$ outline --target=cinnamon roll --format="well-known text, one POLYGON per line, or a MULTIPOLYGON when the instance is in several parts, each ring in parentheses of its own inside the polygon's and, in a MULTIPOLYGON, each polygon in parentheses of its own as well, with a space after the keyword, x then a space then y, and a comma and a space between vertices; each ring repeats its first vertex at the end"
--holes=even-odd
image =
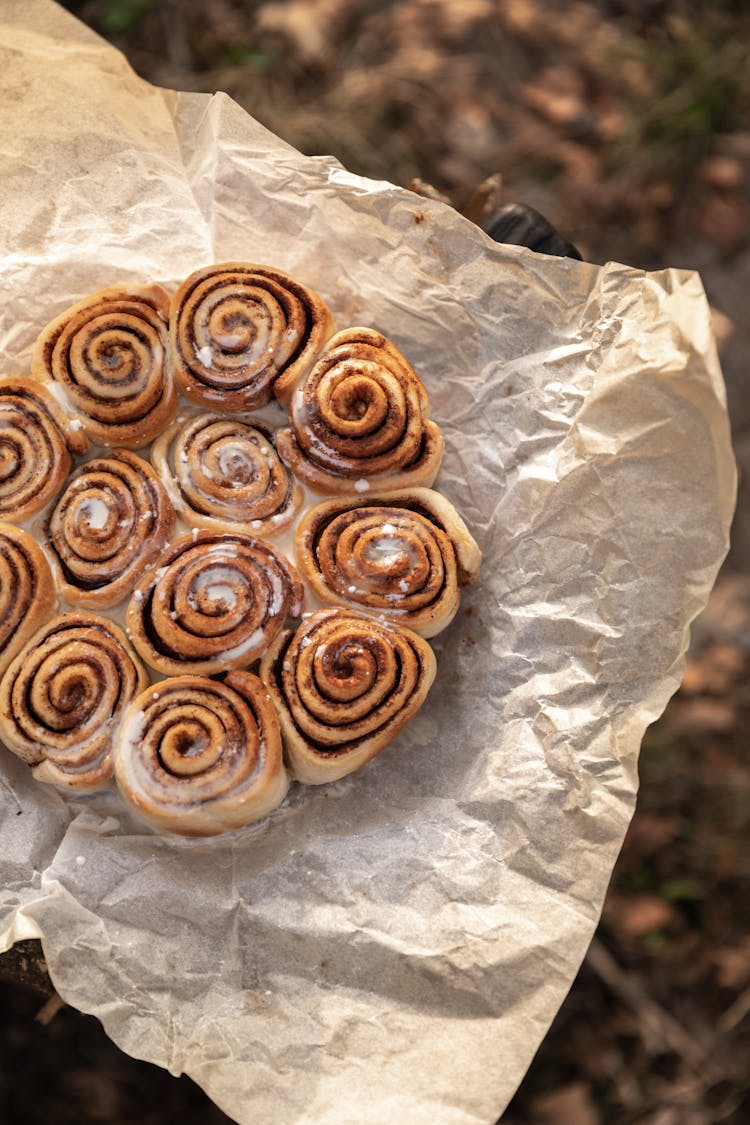
POLYGON ((201 268, 185 280, 172 299, 170 328, 175 376, 179 388, 193 403, 225 412, 240 412, 255 409, 274 397, 286 405, 299 378, 310 366, 334 327, 331 312, 319 296, 282 272, 265 266, 239 262, 230 262, 201 268))
POLYGON ((282 628, 287 617, 301 615, 304 589, 294 567, 268 543, 239 533, 225 534, 197 530, 176 540, 158 560, 158 569, 138 583, 127 608, 127 629, 138 652, 151 667, 170 676, 186 672, 207 674, 251 664, 282 628))
POLYGON ((301 574, 324 602, 346 605, 412 629, 426 637, 434 636, 450 623, 459 607, 461 587, 477 576, 481 557, 479 549, 453 505, 438 493, 422 488, 370 496, 365 501, 355 496, 323 502, 308 511, 298 525, 296 537, 297 564, 301 574))
POLYGON ((178 422, 167 429, 152 447, 152 460, 182 517, 193 526, 217 530, 242 531, 263 537, 274 535, 288 525, 301 506, 302 492, 278 457, 269 436, 261 429, 242 420, 215 414, 199 414, 186 423, 178 422))
POLYGON ((53 510, 48 527, 48 540, 62 595, 69 603, 90 608, 109 608, 130 593, 146 569, 169 543, 174 526, 174 512, 166 490, 150 465, 131 451, 121 450, 107 456, 89 460, 74 473, 53 510))
POLYGON ((284 800, 289 782, 283 765, 279 724, 274 708, 261 681, 249 672, 231 672, 223 683, 201 676, 182 676, 165 679, 142 693, 130 706, 115 755, 115 779, 124 801, 150 822, 167 831, 192 836, 210 836, 241 827, 266 815, 284 800))
POLYGON ((166 365, 168 332, 169 296, 160 286, 110 286, 73 305, 47 325, 36 342, 32 357, 32 372, 36 379, 54 383, 90 438, 100 445, 136 449, 147 445, 176 414, 177 395, 166 365))
POLYGON ((41 510, 60 490, 71 466, 71 453, 84 453, 88 446, 85 437, 70 424, 51 395, 42 386, 30 379, 21 377, 0 378, 0 519, 16 523, 41 510))
POLYGON ((112 777, 111 746, 129 702, 149 682, 146 673, 131 651, 120 629, 105 618, 87 613, 71 613, 55 617, 37 632, 11 663, 0 682, 0 739, 18 756, 32 766, 36 779, 83 792, 104 787, 112 777))
POLYGON ((43 552, 28 533, 10 524, 0 523, 0 676, 18 651, 30 637, 55 611, 57 600, 52 573, 43 552))
POLYGON ((423 384, 395 345, 380 333, 366 328, 350 328, 335 335, 328 343, 304 382, 293 394, 291 409, 291 428, 280 431, 277 442, 280 455, 296 476, 316 491, 338 493, 381 491, 432 484, 438 471, 444 449, 440 429, 429 418, 429 403, 423 384))
POLYGON ((296 632, 281 632, 261 661, 260 671, 278 711, 291 776, 310 785, 334 781, 350 773, 378 754, 414 715, 424 701, 435 676, 435 657, 427 641, 409 630, 394 628, 340 608, 320 611, 303 620, 296 632))

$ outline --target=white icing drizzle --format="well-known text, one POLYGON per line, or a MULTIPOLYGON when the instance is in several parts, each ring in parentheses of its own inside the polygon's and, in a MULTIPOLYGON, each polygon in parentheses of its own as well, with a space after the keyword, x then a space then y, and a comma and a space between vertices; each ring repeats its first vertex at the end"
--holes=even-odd
POLYGON ((367 546, 367 554, 369 558, 387 568, 397 562, 405 554, 404 544, 401 540, 385 536, 372 540, 367 546))
POLYGON ((106 504, 99 498, 89 496, 82 500, 78 508, 78 513, 84 518, 91 529, 98 530, 104 528, 108 520, 109 512, 106 504))

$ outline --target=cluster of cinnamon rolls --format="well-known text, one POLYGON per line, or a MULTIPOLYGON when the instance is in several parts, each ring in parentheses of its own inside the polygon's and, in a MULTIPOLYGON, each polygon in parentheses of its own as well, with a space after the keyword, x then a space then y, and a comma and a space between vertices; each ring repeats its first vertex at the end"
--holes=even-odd
POLYGON ((278 270, 243 262, 199 269, 170 296, 158 285, 107 288, 66 310, 43 330, 34 347, 30 377, 0 378, 0 740, 46 782, 85 793, 115 781, 124 800, 152 824, 185 835, 213 835, 263 817, 284 799, 291 778, 311 785, 338 779, 373 758, 419 710, 435 677, 435 657, 428 640, 449 624, 458 610, 460 589, 479 573, 479 548, 451 504, 432 488, 442 455, 442 438, 419 378, 393 343, 368 327, 334 332, 333 317, 321 297, 278 270), (264 416, 274 401, 286 411, 279 426, 264 416))

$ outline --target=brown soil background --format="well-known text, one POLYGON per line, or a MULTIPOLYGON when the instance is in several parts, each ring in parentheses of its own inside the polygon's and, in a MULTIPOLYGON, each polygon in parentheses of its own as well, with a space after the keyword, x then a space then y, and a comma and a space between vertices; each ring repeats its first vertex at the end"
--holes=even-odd
MULTIPOLYGON (((742 0, 716 0, 711 5, 677 0, 208 0, 73 0, 63 5, 122 49, 140 75, 162 86, 203 91, 225 90, 263 123, 307 154, 332 153, 354 172, 403 184, 419 176, 464 209, 487 176, 502 176, 502 199, 536 206, 595 263, 614 259, 647 269, 676 266, 700 270, 714 315, 741 475, 732 547, 707 610, 698 621, 682 688, 644 738, 638 808, 615 871, 597 935, 576 982, 502 1122, 507 1125, 743 1125, 750 1121, 750 777, 747 728, 750 715, 750 507, 747 482, 750 465, 750 221, 750 6, 742 0)), ((41 999, 29 989, 1 984, 0 1121, 12 1125, 87 1123, 163 1125, 228 1122, 193 1084, 126 1057, 109 1042, 97 1022, 66 1008, 35 1021, 41 999)), ((36 954, 32 943, 19 951, 31 972, 36 954)))

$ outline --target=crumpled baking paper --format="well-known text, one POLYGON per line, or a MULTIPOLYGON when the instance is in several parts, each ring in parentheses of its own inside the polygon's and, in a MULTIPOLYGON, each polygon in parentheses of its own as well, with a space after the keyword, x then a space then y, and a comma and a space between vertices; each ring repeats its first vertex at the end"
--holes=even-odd
POLYGON ((252 120, 226 96, 170 93, 139 81, 119 54, 47 0, 0 3, 1 374, 27 374, 32 343, 40 327, 74 300, 117 280, 175 282, 206 262, 239 259, 276 265, 321 292, 343 325, 372 324, 392 337, 423 377, 448 447, 438 486, 456 504, 485 551, 482 574, 451 628, 435 640, 439 674, 426 707, 392 746, 359 774, 319 790, 296 786, 283 808, 257 825, 214 842, 163 838, 132 822, 115 794, 71 801, 33 781, 26 767, 0 747, 0 943, 40 935, 53 981, 65 1001, 98 1017, 124 1051, 193 1077, 238 1122, 470 1125, 494 1121, 510 1098, 567 990, 589 943, 635 797, 637 753, 643 733, 679 684, 690 621, 704 604, 726 547, 735 486, 723 387, 700 280, 692 273, 588 265, 497 245, 446 206, 350 174, 330 158, 306 159, 252 120))

